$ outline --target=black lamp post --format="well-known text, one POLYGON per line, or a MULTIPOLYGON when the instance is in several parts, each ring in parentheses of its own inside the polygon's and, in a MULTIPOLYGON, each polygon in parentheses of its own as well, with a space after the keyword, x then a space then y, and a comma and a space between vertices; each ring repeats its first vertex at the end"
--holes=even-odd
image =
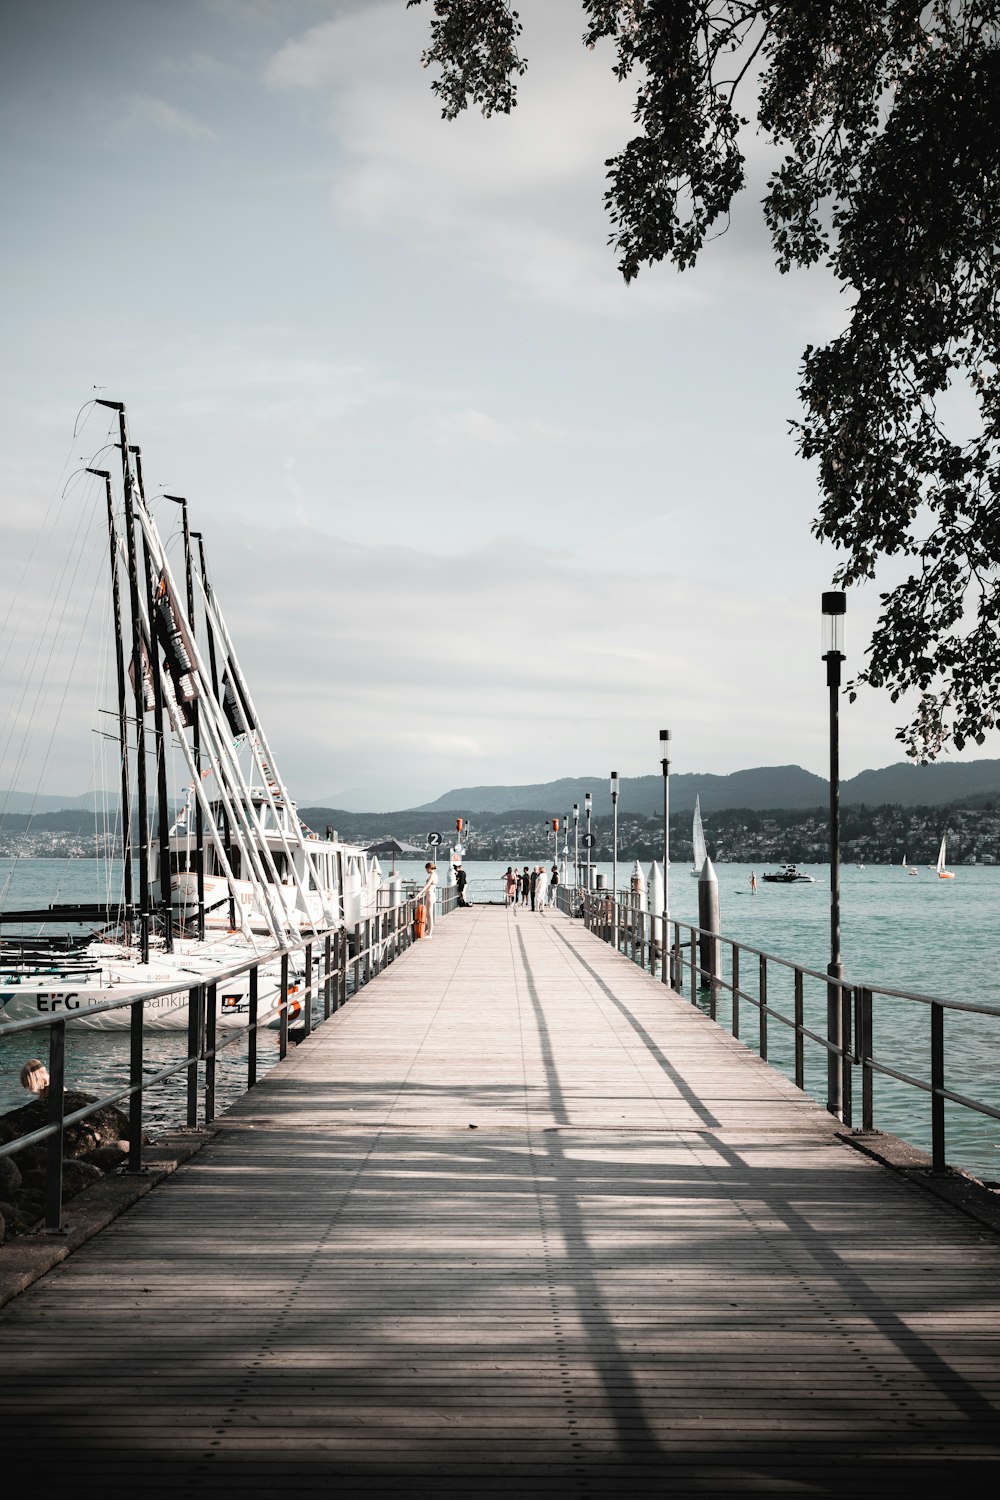
POLYGON ((843 592, 829 591, 822 594, 824 660, 827 665, 827 683, 829 691, 830 779, 830 847, 831 933, 828 996, 828 1040, 832 1049, 828 1055, 827 1109, 840 1119, 843 1110, 841 1049, 843 1045, 841 985, 843 970, 841 958, 840 903, 839 739, 839 694, 841 686, 841 665, 844 660, 846 597, 843 592))
POLYGON ((612 898, 613 902, 617 902, 618 815, 618 803, 620 784, 617 771, 612 771, 610 779, 610 788, 613 817, 613 859, 612 898))
POLYGON ((671 732, 662 728, 659 732, 663 788, 663 894, 662 971, 664 982, 671 981, 669 957, 671 951, 669 928, 669 776, 670 764, 669 755, 671 732))
POLYGON ((574 802, 572 812, 574 832, 574 886, 578 888, 579 884, 579 804, 574 802))
POLYGON ((591 889, 592 884, 591 871, 592 847, 591 825, 592 807, 592 797, 589 791, 585 795, 584 800, 586 827, 585 843, 587 854, 587 879, 586 886, 588 893, 591 889))

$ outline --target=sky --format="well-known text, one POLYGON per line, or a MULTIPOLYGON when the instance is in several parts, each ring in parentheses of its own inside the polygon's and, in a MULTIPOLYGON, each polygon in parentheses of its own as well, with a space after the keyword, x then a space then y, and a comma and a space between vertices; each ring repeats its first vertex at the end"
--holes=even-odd
MULTIPOLYGON (((177 556, 176 508, 158 495, 186 495, 247 680, 285 781, 299 801, 375 810, 414 805, 455 787, 659 771, 658 729, 670 727, 674 770, 712 773, 792 763, 826 774, 829 730, 819 608, 837 559, 810 535, 818 485, 789 436, 802 350, 842 328, 849 302, 824 269, 778 275, 758 209, 772 147, 748 135, 751 192, 693 272, 655 267, 627 286, 616 269, 603 204, 605 162, 631 135, 630 94, 612 78, 610 51, 583 49, 579 0, 522 0, 527 72, 513 116, 443 122, 421 62, 429 11, 397 0, 1 0, 0 173, 5 208, 0 248, 0 617, 3 621, 0 787, 79 794, 107 772, 95 761, 95 706, 108 678, 96 641, 108 614, 102 489, 79 469, 109 462, 107 414, 88 404, 96 394, 125 402, 155 513, 177 556)), ((843 775, 903 759, 894 732, 906 709, 868 691, 840 713, 843 775)), ((849 593, 847 674, 863 665, 879 584, 849 593)), ((970 756, 1000 754, 992 740, 970 756)))

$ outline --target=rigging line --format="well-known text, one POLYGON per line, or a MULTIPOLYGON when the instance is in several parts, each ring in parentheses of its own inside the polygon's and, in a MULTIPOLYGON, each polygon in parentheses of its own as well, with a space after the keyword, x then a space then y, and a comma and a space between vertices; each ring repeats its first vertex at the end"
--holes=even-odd
MULTIPOLYGON (((48 764, 51 752, 74 677, 76 665, 86 634, 85 629, 76 632, 76 642, 70 664, 69 674, 64 682, 57 715, 54 719, 33 796, 30 816, 34 817, 35 805, 48 764)), ((64 598, 57 629, 53 634, 46 666, 51 664, 53 654, 63 635, 63 624, 69 605, 68 593, 64 598)), ((84 619, 84 624, 89 622, 94 602, 101 580, 102 571, 95 577, 84 619)), ((35 700, 32 721, 37 717, 37 708, 43 689, 40 684, 35 700)), ((76 582, 76 575, 82 563, 82 558, 78 558, 77 566, 74 570, 72 582, 76 582)), ((26 737, 18 773, 27 749, 26 737)))
MULTIPOLYGON (((33 636, 33 650, 24 657, 18 695, 13 703, 11 712, 16 715, 23 706, 24 699, 30 689, 34 668, 44 648, 46 633, 52 626, 54 615, 53 601, 61 596, 65 599, 69 593, 67 579, 72 565, 72 583, 76 580, 84 550, 80 537, 81 530, 89 528, 91 521, 84 507, 75 512, 75 530, 68 539, 64 538, 59 549, 62 562, 57 577, 45 589, 49 611, 45 624, 33 636)), ((8 754, 10 742, 15 732, 15 723, 8 716, 8 732, 2 752, 3 757, 8 754)), ((4 659, 20 640, 18 631, 9 631, 4 659)), ((22 638, 25 627, 22 619, 21 632, 22 638)))
MULTIPOLYGON (((34 651, 26 658, 18 695, 13 705, 8 722, 8 731, 0 756, 4 761, 8 758, 18 719, 34 681, 35 697, 33 708, 22 731, 21 747, 17 757, 17 776, 28 750, 31 727, 38 722, 39 702, 43 693, 47 692, 48 672, 38 673, 37 668, 48 638, 48 656, 45 668, 50 667, 54 651, 64 640, 63 623, 70 599, 75 597, 76 580, 83 562, 84 550, 77 543, 80 529, 88 525, 87 517, 81 513, 78 518, 77 534, 70 539, 70 552, 74 560, 72 574, 67 585, 68 563, 64 566, 56 596, 62 594, 62 610, 58 623, 51 605, 45 627, 36 635, 34 651)), ((8 785, 8 791, 15 789, 8 785)))
MULTIPOLYGON (((76 444, 75 434, 56 480, 54 490, 50 496, 41 524, 33 540, 5 616, 0 626, 0 633, 7 637, 10 618, 19 603, 22 589, 34 560, 35 554, 47 532, 53 507, 57 505, 61 508, 64 501, 65 476, 76 444)), ((0 672, 6 661, 6 650, 0 661, 0 672)))

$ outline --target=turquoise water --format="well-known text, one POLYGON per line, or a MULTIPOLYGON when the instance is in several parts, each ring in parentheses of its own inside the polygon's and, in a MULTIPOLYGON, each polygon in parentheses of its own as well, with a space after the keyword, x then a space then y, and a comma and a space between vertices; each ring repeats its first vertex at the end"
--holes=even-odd
MULTIPOLYGON (((1000 978, 995 961, 1000 945, 1000 867, 956 867, 956 880, 942 882, 930 868, 911 878, 901 866, 847 867, 842 870, 842 948, 845 976, 854 982, 1000 1007, 1000 978)), ((822 972, 830 956, 829 867, 800 867, 815 876, 815 884, 771 885, 759 881, 756 895, 750 892, 750 865, 717 865, 723 935, 822 972)), ((7 908, 78 899, 106 899, 120 888, 121 868, 93 860, 0 860, 0 897, 7 908)), ((1000 1019, 950 1013, 946 1020, 946 1083, 948 1087, 1000 1109, 1000 1019)), ((921 1079, 929 1077, 929 1009, 915 1002, 876 997, 875 1056, 921 1079)), ((955 1105, 946 1111, 948 1160, 988 1180, 1000 1178, 1000 1124, 955 1105)), ((875 1079, 875 1125, 930 1149, 928 1097, 892 1080, 875 1079)), ((81 1035, 69 1044, 70 1072, 78 1087, 103 1088, 127 1075, 128 1036, 81 1035)), ((24 1101, 16 1075, 30 1049, 0 1036, 0 1110, 24 1101)), ((698 921, 698 884, 683 865, 670 868, 670 915, 683 923, 698 921)), ((500 900, 506 861, 491 863, 466 862, 471 900, 500 900)), ((178 1123, 183 1117, 183 1083, 179 1079, 157 1090, 148 1108, 151 1123, 178 1123)), ((246 1051, 237 1046, 220 1066, 219 1108, 241 1091, 246 1051)), ((769 1061, 791 1073, 791 1033, 772 1019, 769 1032, 769 1061)), ((807 1045, 806 1088, 819 1099, 825 1098, 826 1054, 807 1045)), ((791 1014, 791 971, 770 969, 768 1004, 791 1014)), ((825 985, 806 980, 806 1023, 825 1032, 825 985)), ((151 1038, 150 1070, 183 1053, 183 1036, 151 1038)), ((757 1012, 744 1001, 740 1034, 752 1046, 757 1036, 757 1012)), ((743 953, 740 987, 756 994, 756 960, 743 953)), ((261 1039, 261 1072, 277 1061, 277 1038, 272 1033, 261 1039)), ((423 878, 422 860, 396 865, 406 879, 423 878)), ((627 887, 632 861, 618 864, 618 887, 627 887)), ((728 1027, 731 1013, 724 995, 718 1017, 728 1027)), ((543 850, 528 863, 552 863, 543 850)), ((595 866, 611 884, 611 865, 595 866)), ((728 977, 729 957, 724 949, 723 970, 728 977)), ((860 1123, 860 1099, 856 1101, 855 1123, 860 1123)))

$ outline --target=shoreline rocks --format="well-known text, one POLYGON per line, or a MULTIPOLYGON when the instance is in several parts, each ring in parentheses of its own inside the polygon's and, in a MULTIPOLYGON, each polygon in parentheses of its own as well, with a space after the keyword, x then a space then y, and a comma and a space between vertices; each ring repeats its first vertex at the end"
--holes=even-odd
MULTIPOLYGON (((104 1105, 91 1116, 68 1127, 64 1132, 63 1197, 64 1203, 128 1162, 129 1115, 113 1105, 104 1105)), ((10 1156, 0 1157, 0 1245, 35 1228, 44 1214, 48 1141, 27 1146, 10 1156)), ((0 1116, 0 1144, 7 1144, 48 1124, 48 1101, 41 1097, 0 1116)), ((68 1114, 95 1102, 98 1096, 68 1089, 65 1096, 65 1110, 68 1114)))

